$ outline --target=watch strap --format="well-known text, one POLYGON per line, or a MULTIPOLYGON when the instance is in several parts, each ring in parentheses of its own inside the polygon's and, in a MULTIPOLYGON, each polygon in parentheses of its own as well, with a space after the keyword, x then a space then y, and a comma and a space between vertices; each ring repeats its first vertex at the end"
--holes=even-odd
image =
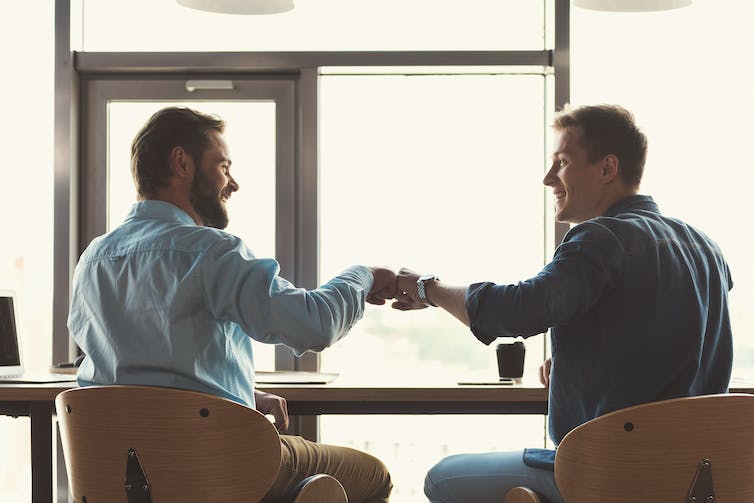
POLYGON ((435 275, 425 276, 420 277, 417 281, 417 286, 418 300, 426 305, 436 307, 438 307, 428 299, 426 287, 426 283, 437 281, 438 279, 435 275))

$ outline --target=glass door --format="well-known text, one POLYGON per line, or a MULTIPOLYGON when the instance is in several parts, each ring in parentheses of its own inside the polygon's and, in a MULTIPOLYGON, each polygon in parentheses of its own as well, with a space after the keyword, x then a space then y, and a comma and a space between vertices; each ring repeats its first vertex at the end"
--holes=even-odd
MULTIPOLYGON (((136 193, 130 171, 130 147, 135 135, 154 112, 168 106, 185 106, 204 113, 217 115, 226 121, 225 135, 233 162, 233 173, 241 189, 228 203, 230 222, 227 230, 243 239, 257 257, 275 257, 280 261, 282 270, 292 272, 293 264, 285 250, 293 250, 293 230, 289 219, 277 218, 279 212, 287 214, 293 206, 293 188, 295 176, 295 145, 293 103, 295 83, 289 80, 230 80, 225 77, 221 79, 188 80, 183 79, 138 81, 128 80, 89 80, 84 173, 85 207, 82 212, 82 249, 95 237, 118 226, 136 200, 136 193)), ((275 369, 275 346, 253 342, 257 369, 270 370, 275 369)))

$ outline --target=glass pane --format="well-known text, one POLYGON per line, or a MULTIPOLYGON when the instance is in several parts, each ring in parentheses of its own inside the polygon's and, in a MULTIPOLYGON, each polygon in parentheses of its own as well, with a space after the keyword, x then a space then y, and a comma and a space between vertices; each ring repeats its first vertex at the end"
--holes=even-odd
POLYGON ((423 491, 425 477, 428 470, 444 457, 455 454, 522 450, 528 447, 543 446, 545 416, 538 415, 369 415, 328 415, 320 417, 321 443, 347 446, 370 453, 385 463, 390 471, 394 488, 390 499, 390 503, 413 503, 427 501, 423 491))
MULTIPOLYGON (((403 266, 422 272, 434 272, 451 285, 486 280, 511 283, 536 274, 544 264, 544 194, 542 182, 544 163, 544 78, 536 76, 327 76, 321 81, 321 282, 351 264, 403 266)), ((383 378, 386 367, 396 380, 418 375, 461 375, 481 371, 496 375, 494 349, 478 342, 468 330, 447 313, 431 309, 405 313, 385 307, 368 306, 365 319, 357 324, 348 337, 322 354, 322 369, 383 378)), ((528 340, 528 371, 535 371, 543 355, 541 337, 528 340)))
MULTIPOLYGON (((109 230, 120 224, 136 199, 136 193, 130 171, 130 148, 135 135, 154 112, 166 106, 186 106, 205 113, 215 114, 227 121, 225 136, 233 162, 232 172, 241 189, 228 202, 230 224, 226 230, 242 238, 258 257, 275 257, 275 104, 271 102, 232 101, 222 102, 155 102, 113 101, 108 104, 108 197, 109 205, 108 222, 109 230)), ((259 370, 274 370, 274 346, 254 342, 255 364, 259 370)))
POLYGON ((741 63, 749 60, 754 43, 750 22, 754 17, 754 3, 747 0, 730 0, 723 5, 712 0, 697 0, 689 7, 669 12, 619 15, 572 9, 572 83, 574 103, 617 102, 632 110, 648 136, 649 148, 643 192, 653 196, 664 213, 678 217, 703 230, 720 245, 729 263, 734 281, 730 302, 734 339, 734 377, 754 378, 754 263, 751 258, 754 239, 746 219, 751 212, 751 188, 754 184, 754 174, 745 152, 751 140, 751 118, 754 114, 754 67, 741 63), (667 27, 672 24, 674 34, 669 38, 667 27), (634 34, 641 29, 642 37, 638 42, 634 34))
MULTIPOLYGON (((466 284, 479 280, 517 281, 538 273, 544 262, 544 194, 542 182, 544 163, 544 78, 530 75, 378 76, 326 76, 321 79, 321 253, 320 278, 323 282, 350 264, 405 266, 423 272, 434 272, 449 284, 466 284)), ((351 377, 366 384, 455 382, 476 373, 497 376, 495 351, 476 340, 467 328, 445 312, 433 308, 404 314, 385 306, 368 306, 366 315, 345 339, 321 354, 322 370, 340 372, 342 380, 351 377)), ((419 501, 425 471, 446 454, 544 445, 544 417, 474 417, 466 416, 376 417, 324 416, 320 418, 322 441, 350 445, 370 451, 388 463, 395 477, 395 501, 419 501), (447 435, 447 431, 458 431, 458 424, 463 424, 464 436, 447 435), (516 431, 515 438, 489 432, 516 431)), ((527 340, 526 378, 531 379, 544 358, 544 338, 540 336, 527 340)))
POLYGON ((295 9, 284 14, 251 16, 209 13, 185 8, 173 1, 133 0, 126 2, 111 0, 99 0, 83 2, 83 51, 315 51, 398 50, 536 50, 544 47, 544 2, 528 0, 466 0, 462 2, 445 0, 297 0, 295 9), (134 36, 134 26, 138 26, 138 36, 134 36))
MULTIPOLYGON (((19 315, 19 334, 23 348, 24 367, 32 372, 46 372, 52 360, 52 341, 54 200, 53 137, 54 111, 54 37, 53 32, 54 2, 23 2, 0 15, 0 46, 5 48, 0 93, 4 98, 3 109, 7 119, 0 128, 0 150, 6 153, 9 160, 0 170, 0 212, 3 216, 0 252, 0 289, 16 290, 19 315), (11 74, 24 78, 8 78, 11 74)), ((0 416, 0 502, 31 503, 30 419, 0 416)))
POLYGON ((30 420, 26 417, 14 418, 7 416, 0 416, 0 440, 3 446, 3 451, 0 455, 0 501, 25 503, 32 502, 31 487, 31 454, 29 437, 30 427, 30 420))

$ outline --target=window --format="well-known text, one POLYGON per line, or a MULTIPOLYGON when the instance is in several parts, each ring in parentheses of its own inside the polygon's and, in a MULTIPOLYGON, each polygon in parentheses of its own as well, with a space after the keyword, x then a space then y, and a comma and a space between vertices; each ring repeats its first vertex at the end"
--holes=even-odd
MULTIPOLYGON (((513 281, 536 274, 544 264, 544 191, 545 81, 542 75, 329 75, 321 80, 320 278, 323 282, 351 264, 405 266, 418 271, 437 273, 447 283, 460 285, 483 280, 513 281)), ((474 372, 496 373, 494 350, 481 344, 459 322, 446 313, 430 309, 405 313, 382 307, 368 306, 365 319, 356 325, 349 336, 321 355, 322 369, 377 377, 389 371, 394 379, 409 379, 423 374, 457 376, 474 372)), ((541 339, 530 339, 530 368, 543 357, 541 339)))
POLYGON ((207 114, 216 115, 224 119, 227 125, 224 135, 229 146, 233 164, 232 174, 244 192, 244 197, 229 199, 228 210, 232 217, 227 230, 245 240, 258 257, 275 257, 275 102, 220 102, 216 101, 190 102, 159 102, 111 101, 109 105, 109 179, 108 188, 109 200, 108 231, 120 224, 137 198, 130 170, 130 146, 136 134, 154 112, 167 106, 185 106, 207 114))
MULTIPOLYGON (((291 116, 292 85, 287 82, 252 81, 236 79, 230 91, 193 91, 204 95, 196 98, 187 90, 183 80, 141 82, 137 84, 115 80, 97 80, 90 82, 89 148, 88 203, 84 232, 90 238, 112 229, 121 223, 137 198, 130 171, 130 148, 135 135, 153 113, 167 106, 186 106, 210 114, 216 114, 227 121, 225 135, 233 162, 232 174, 242 188, 228 203, 230 222, 227 230, 241 237, 258 257, 276 257, 285 266, 286 258, 278 256, 280 242, 290 241, 288 228, 277 215, 278 210, 285 212, 292 204, 286 188, 292 177, 292 120, 291 116)), ((256 369, 271 370, 275 368, 275 346, 253 342, 256 369)))
MULTIPOLYGON (((22 337, 24 365, 30 371, 46 371, 51 362, 52 349, 53 259, 53 85, 53 7, 51 2, 37 3, 26 2, 19 5, 0 18, 0 46, 7 48, 3 62, 5 78, 0 79, 0 94, 5 98, 3 106, 4 119, 0 129, 0 149, 7 160, 0 170, 0 212, 2 216, 2 244, 0 248, 0 288, 16 290, 19 313, 19 333, 22 337)), ((31 501, 31 480, 29 438, 30 419, 0 416, 0 501, 31 501)))
MULTIPOLYGON (((396 63, 377 72, 362 68, 332 70, 313 52, 297 59, 310 75, 297 80, 297 99, 303 99, 303 116, 318 107, 319 152, 310 137, 297 140, 296 207, 286 213, 277 199, 277 226, 296 225, 294 242, 276 237, 276 251, 296 249, 295 274, 285 276, 305 287, 317 277, 321 283, 351 263, 402 265, 439 272, 445 281, 461 284, 481 280, 513 281, 537 273, 551 250, 552 225, 541 181, 547 156, 545 126, 554 104, 548 55, 543 49, 552 45, 545 33, 545 12, 553 2, 470 0, 460 12, 456 4, 444 1, 390 2, 328 0, 315 3, 299 0, 292 15, 238 18, 186 11, 172 3, 132 2, 125 10, 113 3, 83 2, 82 48, 86 51, 329 51, 346 51, 352 63, 355 51, 396 51, 396 63), (428 50, 479 51, 486 65, 521 65, 511 68, 500 66, 399 68, 428 50), (433 196, 451 202, 434 207, 435 218, 419 219, 416 226, 395 227, 395 217, 413 217, 433 196), (164 19, 174 19, 182 32, 166 37, 164 19), (394 206, 401 183, 407 188, 404 208, 394 206), (140 37, 131 37, 133 13, 139 18, 140 37), (186 33, 221 33, 220 37, 185 37, 186 33), (315 92, 311 74, 321 72, 315 92), (492 50, 524 52, 498 56, 492 50), (418 51, 411 58, 399 51, 418 51)), ((366 317, 342 343, 322 354, 321 369, 356 375, 397 379, 430 379, 443 374, 451 383, 480 373, 495 376, 495 348, 482 345, 458 322, 440 311, 406 313, 370 306, 366 317)), ((321 440, 359 447, 384 458, 396 475, 395 502, 414 501, 421 495, 423 472, 442 456, 455 452, 544 445, 545 417, 465 417, 472 433, 461 438, 438 442, 437 435, 452 429, 457 417, 359 417, 333 416, 321 418, 321 440), (497 434, 500 428, 517 430, 515 437, 497 434), (407 427, 402 436, 388 436, 401 424, 407 427)), ((87 138, 108 136, 95 142, 98 153, 88 153, 86 241, 106 225, 96 211, 108 206, 110 227, 119 221, 133 194, 125 176, 124 151, 150 108, 167 101, 217 101, 221 96, 207 94, 195 99, 145 90, 139 76, 123 76, 121 90, 101 92, 95 53, 89 61, 85 52, 79 59, 87 79, 86 98, 105 101, 89 107, 87 138)), ((545 355, 545 337, 529 340, 527 370, 535 372, 545 355)), ((426 64, 464 65, 453 54, 441 56, 426 64)), ((316 121, 298 116, 301 134, 310 134, 316 121)), ((316 364, 308 354, 299 366, 316 364)), ((362 64, 386 64, 380 57, 362 64)), ((280 55, 261 56, 279 61, 280 55)))
POLYGON ((437 462, 451 454, 516 450, 528 447, 544 446, 544 436, 546 416, 540 415, 362 415, 358 416, 328 415, 320 417, 321 442, 351 447, 367 452, 379 458, 390 470, 394 488, 390 499, 390 503, 406 503, 427 502, 423 489, 426 472, 437 462))
MULTIPOLYGON (((537 274, 545 261, 545 193, 543 184, 547 105, 544 75, 413 75, 324 75, 321 80, 320 276, 322 283, 350 264, 405 266, 418 271, 437 273, 446 283, 462 285, 481 280, 514 281, 537 274)), ((452 384, 471 375, 497 376, 495 349, 482 344, 457 320, 440 309, 400 312, 385 306, 367 306, 366 315, 341 342, 321 354, 322 370, 340 372, 341 379, 358 378, 367 383, 452 384)), ((391 470, 395 487, 391 502, 411 502, 423 497, 423 480, 427 469, 444 456, 456 453, 544 446, 545 426, 544 416, 320 416, 321 441, 354 447, 377 455, 391 470)), ((545 337, 539 336, 527 340, 526 373, 535 373, 545 356, 545 337)))
POLYGON ((535 50, 544 48, 543 20, 544 2, 527 0, 465 0, 460 9, 457 1, 437 0, 297 0, 294 11, 272 16, 236 16, 203 12, 185 8, 172 1, 132 0, 126 3, 109 0, 87 1, 74 1, 79 15, 73 18, 82 25, 81 32, 73 34, 80 39, 80 49, 91 51, 317 51, 391 50, 535 50), (136 25, 140 35, 133 35, 136 25))
POLYGON ((750 190, 754 182, 747 151, 751 138, 751 118, 754 114, 754 69, 747 63, 754 41, 749 21, 754 18, 754 4, 746 0, 732 0, 722 5, 711 0, 697 0, 690 7, 674 11, 623 15, 572 9, 572 101, 578 104, 608 102, 621 104, 633 112, 648 137, 649 149, 642 192, 653 196, 664 214, 678 217, 701 229, 719 244, 730 266, 735 285, 729 296, 734 338, 734 377, 754 379, 754 265, 751 259, 754 238, 746 223, 750 210, 750 190), (668 26, 672 26, 672 36, 668 36, 668 26), (634 36, 641 29, 641 38, 634 36))
MULTIPOLYGON (((542 75, 513 75, 497 70, 485 75, 452 75, 439 71, 424 75, 367 75, 363 70, 357 75, 324 75, 321 79, 320 279, 325 280, 350 263, 404 265, 441 274, 445 281, 463 283, 478 280, 514 281, 536 272, 551 255, 551 211, 539 188, 542 172, 533 170, 550 151, 547 136, 549 83, 542 75), (477 212, 498 215, 474 227, 460 215, 471 205, 477 212), (423 219, 421 211, 431 196, 449 203, 433 207, 443 218, 423 219), (505 237, 514 230, 519 242, 543 243, 520 252, 505 237), (502 190, 514 192, 524 204, 498 200, 502 190), (470 251, 464 241, 482 236, 483 246, 470 251), (534 139, 543 145, 537 157, 525 142, 534 139)), ((750 259, 753 240, 746 227, 748 189, 753 181, 745 154, 754 104, 754 71, 748 61, 754 42, 749 20, 754 18, 754 6, 747 0, 696 0, 691 7, 658 14, 602 13, 570 9, 572 103, 618 102, 632 110, 650 138, 650 151, 643 191, 654 196, 666 214, 679 216, 710 234, 723 247, 736 284, 730 298, 736 345, 734 375, 754 378, 754 267, 750 259)), ((469 0, 459 12, 456 2, 429 0, 297 0, 297 11, 278 17, 233 17, 188 11, 171 2, 74 0, 75 48, 87 51, 310 51, 540 50, 551 46, 542 20, 552 2, 469 0), (192 35, 164 34, 173 25, 192 35)), ((22 292, 22 325, 36 349, 25 357, 31 367, 44 368, 50 361, 49 346, 52 287, 52 7, 20 3, 1 21, 0 42, 20 50, 8 52, 7 68, 26 77, 22 83, 5 79, 0 86, 14 124, 0 138, 5 152, 34 152, 34 160, 2 172, 0 207, 7 214, 24 216, 6 222, 6 233, 13 237, 0 251, 0 281, 22 292)), ((350 374, 357 363, 378 376, 398 378, 411 374, 427 379, 442 373, 449 379, 467 372, 494 372, 494 355, 448 315, 430 310, 406 314, 370 305, 366 317, 342 343, 322 355, 322 368, 350 374)), ((396 502, 420 500, 422 475, 433 462, 452 452, 511 448, 541 444, 543 418, 509 417, 466 417, 463 424, 486 435, 451 439, 446 433, 457 424, 451 417, 323 417, 321 439, 362 448, 384 458, 396 474, 396 502), (531 430, 518 439, 521 424, 538 424, 539 437, 531 430), (406 430, 399 442, 384 434, 406 430), (517 431, 512 445, 504 431, 517 431)), ((233 208, 233 213, 266 212, 275 204, 276 229, 256 229, 250 244, 260 256, 273 238, 278 258, 295 270, 294 260, 279 254, 303 246, 288 225, 299 209, 288 198, 294 176, 259 181, 256 161, 252 182, 242 182, 242 195, 255 183, 276 183, 275 200, 252 210, 233 208)), ((0 418, 0 444, 6 447, 0 461, 0 500, 30 500, 26 421, 0 418)), ((120 217, 132 194, 108 191, 106 174, 91 205, 112 203, 110 217, 82 230, 98 235, 120 217)), ((116 131, 124 110, 139 106, 115 99, 109 105, 112 142, 129 143, 136 129, 116 131)), ((528 341, 527 373, 535 370, 544 352, 542 336, 528 341)), ((176 102, 207 101, 173 94, 148 98, 176 102)), ((131 187, 110 171, 110 187, 131 187)), ((278 134, 269 142, 297 136, 278 134)), ((95 218, 95 210, 87 208, 85 218, 95 218)), ((244 143, 233 140, 233 152, 244 143)))

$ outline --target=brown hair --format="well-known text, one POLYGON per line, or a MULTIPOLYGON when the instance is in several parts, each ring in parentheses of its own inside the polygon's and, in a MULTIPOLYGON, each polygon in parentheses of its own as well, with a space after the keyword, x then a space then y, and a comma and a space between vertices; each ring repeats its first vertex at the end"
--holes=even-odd
POLYGON ((226 123, 218 117, 208 115, 183 107, 170 107, 160 110, 152 115, 133 140, 131 151, 131 171, 137 191, 139 199, 153 196, 159 187, 168 185, 171 175, 168 166, 169 155, 174 147, 180 146, 198 163, 202 154, 210 145, 209 133, 214 130, 223 133, 226 123))
POLYGON ((577 137, 587 152, 591 163, 611 153, 619 159, 619 174, 626 184, 632 187, 638 187, 643 174, 647 149, 647 138, 635 123, 633 114, 619 105, 597 105, 595 106, 585 106, 572 109, 567 108, 554 119, 553 126, 556 130, 571 132, 577 137))

